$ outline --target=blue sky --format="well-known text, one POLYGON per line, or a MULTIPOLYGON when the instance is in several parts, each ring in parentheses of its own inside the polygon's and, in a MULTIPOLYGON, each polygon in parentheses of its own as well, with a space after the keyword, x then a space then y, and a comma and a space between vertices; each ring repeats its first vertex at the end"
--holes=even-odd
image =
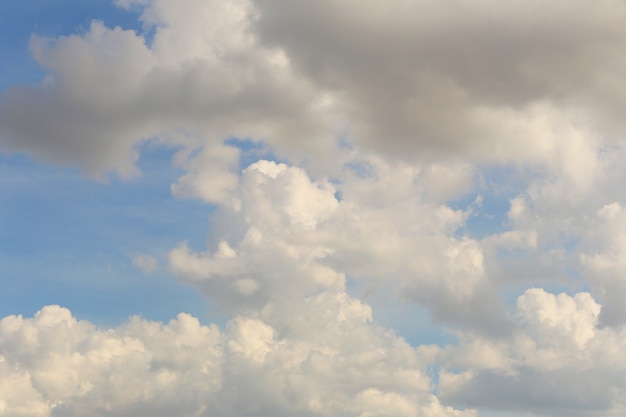
POLYGON ((195 416, 369 416, 498 417, 622 416, 626 409, 625 323, 626 207, 622 109, 626 11, 623 2, 558 1, 549 7, 537 0, 500 3, 484 0, 445 5, 425 0, 378 2, 324 0, 312 3, 275 0, 27 0, 0 4, 0 414, 24 417, 160 415, 195 416), (47 38, 34 55, 29 45, 37 37, 47 38))
MULTIPOLYGON (((132 315, 141 315, 157 320, 167 321, 183 310, 205 319, 210 311, 205 302, 194 290, 180 286, 167 272, 167 268, 162 265, 157 276, 148 277, 132 265, 132 256, 145 251, 162 256, 176 243, 187 240, 194 245, 203 245, 206 232, 195 226, 204 222, 208 230, 208 211, 206 206, 193 201, 172 199, 169 186, 178 173, 169 163, 174 150, 145 146, 138 164, 144 175, 127 183, 112 175, 101 182, 87 178, 76 168, 43 164, 22 153, 2 155, 2 218, 1 257, 3 276, 0 315, 19 314, 32 315, 44 305, 60 304, 69 308, 81 317, 110 325, 120 322, 132 315)), ((29 48, 32 35, 56 38, 86 31, 92 20, 99 20, 109 26, 142 31, 137 12, 120 8, 106 0, 83 1, 75 0, 5 1, 0 10, 2 33, 0 40, 0 54, 5 58, 0 68, 0 90, 16 85, 39 83, 47 73, 33 58, 29 48)))
POLYGON ((3 3, 0 7, 0 21, 2 28, 1 34, 0 51, 4 59, 0 69, 1 73, 0 88, 3 90, 12 85, 23 83, 35 83, 40 81, 45 73, 34 60, 29 49, 29 43, 32 35, 55 37, 73 34, 77 32, 85 31, 91 20, 96 19, 102 21, 111 26, 119 26, 130 29, 141 30, 143 26, 137 21, 138 13, 116 7, 108 0, 91 0, 87 2, 76 0, 30 0, 25 2, 10 0, 3 3))
POLYGON ((175 175, 175 169, 169 167, 171 152, 144 151, 146 161, 139 161, 145 175, 130 182, 122 182, 114 178, 104 182, 93 181, 75 169, 49 166, 35 162, 22 155, 3 156, 2 239, 2 265, 8 279, 3 280, 2 307, 4 315, 20 312, 32 314, 47 304, 63 304, 87 319, 108 323, 121 321, 131 315, 140 314, 158 320, 167 320, 183 310, 205 318, 208 309, 195 291, 178 285, 162 264, 156 276, 146 277, 142 271, 132 266, 132 259, 137 254, 146 252, 163 257, 170 247, 185 239, 195 246, 202 246, 209 226, 207 206, 191 200, 173 200, 168 184, 175 175), (203 223, 204 230, 198 228, 203 223))

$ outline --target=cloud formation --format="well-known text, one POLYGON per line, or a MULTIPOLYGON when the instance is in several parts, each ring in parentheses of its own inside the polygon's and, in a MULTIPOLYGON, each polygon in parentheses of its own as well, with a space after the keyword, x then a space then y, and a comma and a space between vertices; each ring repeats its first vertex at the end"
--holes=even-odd
MULTIPOLYGON (((135 317, 115 328, 102 329, 59 306, 46 306, 32 318, 9 316, 0 321, 0 415, 27 417, 166 415, 195 416, 480 416, 484 410, 551 416, 624 415, 624 361, 626 208, 623 130, 626 5, 620 0, 516 1, 414 1, 140 0, 117 0, 118 6, 142 10, 143 34, 93 21, 83 33, 48 39, 32 36, 33 57, 49 74, 39 85, 13 87, 0 94, 0 152, 22 152, 50 163, 76 165, 93 177, 138 175, 137 160, 147 140, 177 149, 172 162, 182 173, 170 186, 172 196, 205 201, 211 222, 206 248, 182 242, 168 253, 168 268, 183 284, 195 287, 227 318, 223 326, 207 325, 184 313, 166 324, 135 317), (451 335, 451 343, 411 343, 377 321, 371 294, 390 296, 389 309, 400 303, 414 304, 451 335)), ((156 258, 137 254, 132 264, 148 273, 157 268, 156 258)))
MULTIPOLYGON (((210 2, 190 1, 172 8, 166 1, 146 4, 143 18, 146 25, 156 27, 149 46, 145 38, 130 30, 108 27, 94 20, 86 33, 53 39, 33 37, 31 45, 35 59, 51 73, 40 85, 13 87, 0 96, 1 135, 4 151, 23 151, 55 163, 78 164, 89 174, 100 177, 111 170, 124 177, 135 175, 136 148, 145 141, 157 137, 177 145, 197 144, 186 134, 201 135, 216 144, 231 136, 289 142, 288 138, 298 135, 302 140, 325 139, 319 134, 325 128, 317 107, 324 105, 313 100, 318 94, 309 83, 295 76, 278 51, 259 47, 254 38, 247 33, 249 4, 245 2, 210 2)), ((315 148, 322 143, 317 141, 308 147, 315 148)))
POLYGON ((439 384, 441 396, 447 400, 453 400, 476 407, 485 405, 519 412, 528 410, 529 403, 537 413, 560 416, 573 415, 621 415, 626 408, 624 401, 623 354, 623 328, 610 328, 598 329, 597 324, 601 306, 587 293, 580 293, 570 296, 563 293, 555 295, 538 288, 531 288, 518 298, 516 307, 514 333, 507 339, 500 340, 481 338, 474 335, 461 336, 460 346, 449 348, 445 355, 449 367, 465 369, 462 373, 443 371, 440 377, 439 384))
POLYGON ((213 326, 203 326, 193 317, 183 313, 165 325, 136 317, 116 328, 105 330, 73 317, 69 310, 56 306, 45 307, 32 318, 9 316, 0 321, 0 370, 1 374, 0 411, 6 416, 124 416, 148 414, 158 416, 261 415, 286 416, 290 415, 383 416, 391 412, 400 416, 467 417, 476 415, 471 411, 463 412, 441 405, 430 392, 430 382, 425 370, 430 354, 427 349, 414 348, 390 332, 371 324, 371 311, 368 306, 340 292, 328 292, 306 299, 304 307, 317 317, 302 333, 302 316, 289 317, 264 310, 260 316, 238 316, 229 321, 223 330, 213 326))
MULTIPOLYGON (((223 232, 214 236, 216 250, 203 253, 193 253, 185 243, 170 253, 170 264, 174 273, 187 282, 199 286, 208 297, 225 306, 240 308, 260 307, 269 301, 289 300, 329 288, 345 288, 346 275, 358 280, 373 288, 390 287, 402 298, 418 302, 428 307, 436 318, 480 327, 487 331, 503 331, 502 311, 497 312, 498 302, 489 285, 481 242, 465 237, 455 236, 468 214, 421 197, 432 189, 431 169, 405 165, 395 166, 374 159, 367 161, 368 173, 364 178, 348 168, 335 185, 322 180, 312 181, 302 169, 268 161, 260 161, 245 169, 233 198, 219 211, 217 223, 227 225, 223 232)), ((445 190, 453 183, 455 175, 462 178, 466 170, 455 171, 454 167, 438 168, 444 172, 451 172, 445 190)))
POLYGON ((591 7, 584 1, 559 1, 548 6, 540 2, 461 2, 451 7, 432 1, 395 0, 384 5, 329 1, 311 3, 264 0, 208 1, 186 0, 174 6, 164 1, 117 1, 122 7, 141 7, 144 26, 155 33, 148 39, 132 31, 107 27, 95 20, 85 33, 53 39, 32 38, 34 58, 51 73, 41 85, 10 88, 0 99, 3 149, 26 152, 61 163, 77 163, 94 176, 113 170, 124 176, 133 175, 134 148, 153 137, 164 136, 178 144, 171 131, 199 131, 215 144, 231 136, 270 141, 280 152, 301 157, 331 151, 339 137, 396 157, 452 156, 485 161, 532 161, 561 146, 564 128, 576 134, 601 133, 601 143, 614 143, 623 127, 620 115, 624 94, 621 85, 626 12, 622 1, 604 0, 591 7))

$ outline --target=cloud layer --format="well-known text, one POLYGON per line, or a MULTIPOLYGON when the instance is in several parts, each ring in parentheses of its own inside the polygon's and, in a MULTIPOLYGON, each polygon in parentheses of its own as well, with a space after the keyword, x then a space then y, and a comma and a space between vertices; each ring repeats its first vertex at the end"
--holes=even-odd
POLYGON ((32 38, 31 47, 35 57, 51 74, 40 86, 16 87, 4 93, 0 101, 3 148, 22 151, 53 161, 78 164, 95 176, 113 170, 126 177, 133 174, 134 147, 157 135, 179 144, 186 141, 174 132, 198 132, 215 143, 231 136, 269 141, 281 152, 302 157, 331 151, 339 137, 396 157, 450 156, 486 161, 543 161, 572 134, 601 133, 601 143, 614 143, 622 127, 620 112, 624 98, 621 82, 625 13, 622 1, 604 0, 591 7, 584 1, 559 1, 548 6, 540 2, 462 2, 450 7, 431 1, 393 1, 384 5, 328 1, 314 3, 270 1, 185 1, 173 6, 164 1, 118 1, 119 6, 143 8, 142 21, 154 34, 149 38, 121 28, 110 29, 95 20, 85 33, 54 39, 32 38))
POLYGON ((78 319, 62 306, 45 306, 33 317, 9 316, 0 321, 0 414, 10 416, 358 416, 469 417, 499 411, 547 416, 625 414, 624 362, 626 209, 623 130, 626 6, 623 1, 471 1, 392 0, 388 1, 164 0, 117 0, 120 7, 141 9, 142 33, 93 21, 82 33, 55 38, 31 37, 32 55, 49 74, 40 84, 15 86, 0 94, 0 152, 23 152, 44 162, 77 166, 92 177, 139 175, 136 161, 147 141, 176 149, 172 162, 182 173, 169 187, 174 197, 202 200, 211 214, 206 248, 182 242, 163 259, 144 249, 129 261, 148 274, 165 263, 182 284, 196 287, 226 318, 224 325, 203 325, 185 312, 165 325, 138 317, 109 330, 78 319), (393 329, 416 325, 412 316, 385 327, 378 321, 375 307, 388 311, 403 303, 414 305, 451 335, 452 341, 407 341, 393 329))
POLYGON ((90 323, 75 319, 68 310, 57 306, 47 306, 31 318, 10 316, 0 320, 0 369, 2 373, 0 411, 8 416, 123 416, 151 414, 157 416, 202 416, 287 415, 385 416, 391 413, 400 416, 424 415, 453 417, 474 416, 473 412, 461 412, 441 405, 430 392, 430 382, 424 371, 432 353, 427 349, 414 348, 390 332, 371 324, 371 311, 368 306, 342 293, 329 292, 305 299, 303 308, 317 317, 302 330, 303 315, 288 317, 265 310, 261 315, 236 316, 221 330, 214 326, 203 326, 195 318, 183 313, 165 325, 136 317, 119 327, 107 330, 99 329, 90 323))

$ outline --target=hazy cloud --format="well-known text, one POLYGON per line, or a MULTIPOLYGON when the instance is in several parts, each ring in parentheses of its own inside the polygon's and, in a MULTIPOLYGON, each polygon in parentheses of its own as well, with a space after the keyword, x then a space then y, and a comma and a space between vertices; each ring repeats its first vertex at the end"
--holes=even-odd
POLYGON ((158 264, 158 260, 154 257, 150 255, 142 254, 138 254, 133 257, 132 262, 134 266, 142 270, 144 273, 149 274, 153 272, 157 268, 158 264))

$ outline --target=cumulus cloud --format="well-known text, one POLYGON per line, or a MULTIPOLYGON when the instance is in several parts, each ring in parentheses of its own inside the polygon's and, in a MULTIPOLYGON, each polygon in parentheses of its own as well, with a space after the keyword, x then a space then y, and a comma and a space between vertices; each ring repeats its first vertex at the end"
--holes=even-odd
POLYGON ((383 152, 419 156, 426 152, 479 157, 517 159, 540 153, 549 145, 534 127, 567 121, 608 131, 620 124, 619 107, 624 99, 623 88, 616 83, 623 68, 619 52, 624 46, 626 9, 621 1, 603 1, 591 7, 584 1, 560 1, 551 3, 516 1, 504 3, 488 0, 477 2, 459 2, 451 5, 433 1, 392 1, 384 4, 329 0, 315 3, 260 0, 255 2, 260 12, 255 26, 263 43, 284 49, 296 67, 320 86, 339 92, 347 121, 356 137, 383 152))
POLYGON ((281 152, 304 159, 332 152, 340 137, 397 157, 451 156, 490 161, 531 161, 560 146, 559 130, 601 133, 601 142, 614 143, 622 124, 620 112, 625 97, 621 81, 626 9, 620 0, 604 0, 590 7, 585 1, 560 1, 547 6, 541 2, 462 2, 450 7, 428 0, 410 2, 397 0, 382 5, 329 0, 314 3, 267 0, 197 1, 171 3, 167 1, 117 1, 121 7, 141 7, 144 27, 155 32, 148 42, 142 34, 93 22, 86 33, 53 39, 32 38, 34 58, 51 72, 41 85, 14 87, 0 97, 2 145, 5 151, 24 151, 59 163, 77 163, 94 176, 112 170, 127 177, 134 174, 135 149, 145 140, 176 130, 196 131, 218 143, 231 136, 268 140, 281 152))
MULTIPOLYGON (((456 234, 471 213, 453 210, 426 191, 431 171, 418 165, 392 165, 374 157, 347 163, 343 174, 331 184, 322 179, 312 180, 302 169, 264 160, 247 167, 234 194, 238 204, 223 206, 217 216, 230 227, 216 230, 216 250, 196 254, 183 244, 169 255, 173 271, 185 281, 200 287, 211 300, 229 302, 234 311, 261 310, 282 317, 311 314, 292 301, 319 291, 343 290, 347 278, 359 280, 371 288, 392 288, 400 299, 417 302, 428 308, 433 318, 453 324, 459 343, 445 348, 432 360, 442 366, 438 384, 439 393, 446 402, 474 408, 508 410, 514 412, 532 411, 540 415, 620 415, 625 406, 620 400, 626 382, 621 376, 622 327, 599 328, 603 308, 589 293, 553 295, 540 288, 531 288, 518 298, 515 311, 510 315, 496 292, 519 280, 507 276, 507 264, 502 262, 502 253, 525 254, 524 261, 516 265, 521 268, 546 261, 534 271, 544 274, 556 265, 565 270, 564 259, 545 249, 555 229, 578 234, 581 240, 599 252, 582 255, 581 264, 594 273, 588 278, 598 293, 606 295, 609 283, 621 282, 618 276, 601 276, 609 270, 620 271, 619 244, 623 239, 621 223, 623 208, 618 202, 603 206, 594 219, 586 219, 580 206, 571 208, 573 229, 563 223, 551 231, 534 229, 547 220, 536 217, 537 209, 520 197, 511 200, 511 229, 478 240, 456 234), (587 389, 588 381, 594 381, 594 389, 587 389)), ((606 298, 608 309, 618 309, 619 291, 614 298, 606 298)), ((292 324, 291 328, 309 332, 311 327, 292 324)), ((545 211, 544 216, 557 214, 545 211)))
POLYGON ((201 325, 197 319, 183 312, 167 324, 147 321, 137 317, 116 328, 103 329, 73 317, 69 310, 56 306, 45 307, 32 318, 9 316, 0 320, 0 409, 3 415, 24 417, 55 416, 128 416, 133 415, 178 416, 241 415, 286 416, 290 415, 383 416, 385 410, 401 416, 429 415, 435 417, 468 417, 476 415, 471 411, 462 412, 442 405, 430 392, 429 379, 424 372, 428 356, 391 333, 371 324, 371 311, 368 306, 340 292, 327 292, 305 300, 305 308, 314 312, 325 311, 314 320, 308 331, 302 333, 294 321, 310 320, 305 316, 288 317, 265 311, 260 315, 233 317, 223 329, 201 325))
POLYGON ((604 301, 604 308, 601 315, 603 324, 614 325, 621 325, 626 323, 626 310, 623 305, 623 297, 626 293, 626 282, 624 274, 625 259, 623 254, 626 241, 626 212, 623 205, 617 202, 613 202, 600 208, 586 235, 587 245, 586 250, 580 256, 580 260, 584 269, 589 275, 589 281, 597 291, 604 301))
POLYGON ((2 358, 2 380, 13 379, 24 382, 20 392, 2 391, 0 404, 4 407, 3 414, 15 416, 131 415, 145 412, 157 415, 167 415, 178 410, 185 415, 195 415, 203 405, 198 394, 215 392, 220 386, 218 361, 221 354, 219 347, 221 335, 217 328, 200 326, 198 320, 186 314, 181 314, 167 325, 149 322, 136 318, 116 329, 105 330, 96 328, 93 324, 75 319, 68 310, 57 306, 47 306, 32 318, 9 316, 0 321, 0 354, 2 358), (28 400, 33 405, 25 407, 28 400))
POLYGON ((346 276, 319 262, 328 252, 321 242, 307 242, 306 239, 315 239, 315 230, 331 216, 339 204, 334 195, 334 188, 326 182, 313 183, 303 170, 268 161, 260 161, 247 168, 244 172, 233 205, 224 206, 225 219, 219 223, 228 225, 225 236, 220 237, 216 252, 192 253, 184 243, 169 254, 172 271, 186 281, 199 286, 210 297, 222 305, 261 307, 271 300, 283 302, 326 288, 344 288, 346 276))
POLYGON ((181 151, 175 159, 178 165, 182 166, 188 171, 171 186, 172 195, 181 198, 198 198, 211 203, 221 203, 228 200, 229 194, 238 184, 238 177, 235 171, 239 161, 239 153, 234 147, 224 146, 212 146, 208 145, 196 154, 190 155, 189 150, 181 151))
POLYGON ((447 348, 443 361, 451 368, 464 369, 460 372, 443 370, 439 380, 440 394, 444 399, 476 407, 484 406, 519 412, 533 410, 540 414, 560 416, 571 415, 621 415, 626 406, 623 402, 625 383, 623 376, 624 362, 621 352, 623 348, 623 329, 599 328, 597 322, 602 307, 587 293, 578 293, 572 296, 563 293, 555 295, 538 288, 531 288, 519 297, 514 315, 514 331, 508 338, 490 339, 469 334, 461 335, 459 346, 447 348))
POLYGON ((189 145, 177 132, 198 134, 217 144, 230 137, 265 139, 288 142, 291 137, 300 137, 308 150, 322 147, 327 122, 323 116, 324 101, 312 86, 295 75, 279 51, 260 47, 248 30, 251 4, 245 1, 189 1, 172 6, 167 2, 145 2, 143 18, 147 27, 154 27, 155 33, 149 45, 144 37, 130 30, 108 27, 94 20, 86 33, 51 39, 34 37, 31 46, 35 59, 51 73, 40 85, 12 87, 0 97, 0 141, 4 151, 23 151, 52 162, 79 165, 89 174, 99 177, 111 170, 126 178, 137 173, 133 163, 137 156, 136 148, 143 142, 156 137, 181 146, 189 145))
MULTIPOLYGON (((482 242, 455 234, 468 214, 460 210, 454 210, 438 202, 439 195, 433 192, 432 168, 411 165, 392 166, 381 160, 372 158, 359 162, 367 167, 367 173, 357 172, 348 163, 344 174, 331 183, 323 179, 313 180, 300 168, 262 160, 245 169, 230 204, 225 204, 217 215, 216 223, 224 226, 222 230, 218 227, 211 238, 215 249, 204 252, 192 252, 185 243, 170 252, 170 265, 173 272, 187 282, 200 287, 207 296, 227 308, 258 308, 271 300, 284 302, 323 289, 345 287, 347 275, 372 288, 392 288, 400 298, 426 305, 437 319, 480 327, 489 331, 504 331, 506 321, 485 270, 482 242)), ((439 166, 435 168, 447 172, 448 168, 439 166)))
MULTIPOLYGON (((124 178, 139 174, 135 162, 146 140, 177 148, 173 163, 184 172, 169 187, 174 197, 201 199, 214 208, 206 249, 181 243, 169 252, 169 268, 182 282, 197 288, 229 318, 223 327, 206 326, 184 312, 166 325, 134 317, 116 328, 102 329, 57 306, 47 306, 32 318, 9 316, 0 321, 0 414, 12 416, 128 416, 132 415, 231 416, 474 416, 475 411, 453 409, 446 404, 549 415, 624 415, 623 343, 626 210, 623 130, 626 6, 621 0, 500 1, 458 1, 453 5, 431 0, 321 0, 317 2, 264 0, 117 0, 118 6, 140 9, 144 34, 93 21, 83 33, 49 39, 32 36, 32 55, 49 73, 38 85, 11 87, 0 95, 0 152, 25 152, 47 162, 76 165, 95 178, 114 172, 124 178), (366 297, 376 291, 392 294, 393 302, 416 303, 455 333, 458 343, 446 346, 412 346, 396 334, 377 325, 366 297), (472 221, 488 216, 493 199, 509 203, 496 227, 471 234, 472 221), (246 150, 233 139, 260 141, 276 159, 241 162, 246 150), (532 287, 545 284, 567 290, 557 295, 532 287), (522 293, 514 307, 506 306, 511 292, 522 293), (436 382, 427 376, 433 365, 441 369, 436 382)), ((132 264, 148 273, 157 268, 156 258, 138 254, 132 264)))

